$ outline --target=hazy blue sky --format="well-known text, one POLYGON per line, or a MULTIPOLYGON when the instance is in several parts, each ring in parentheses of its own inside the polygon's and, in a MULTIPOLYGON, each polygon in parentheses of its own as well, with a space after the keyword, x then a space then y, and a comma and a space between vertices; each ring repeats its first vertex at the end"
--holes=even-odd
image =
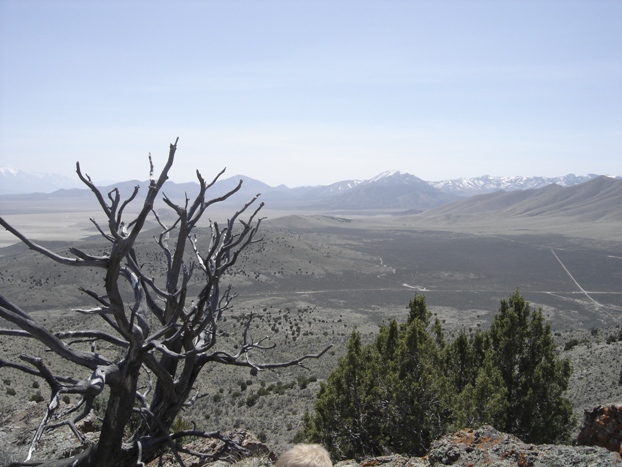
POLYGON ((556 175, 592 173, 622 175, 622 0, 539 1, 363 1, 359 0, 303 1, 120 1, 0 0, 0 165, 33 171, 72 174, 77 159, 95 180, 148 178, 148 153, 152 152, 157 168, 164 163, 170 142, 180 136, 177 163, 171 177, 176 181, 192 181, 196 167, 208 178, 226 166, 228 177, 241 173, 273 185, 283 183, 289 186, 327 184, 349 178, 366 179, 386 170, 399 170, 429 180, 485 175, 556 175))

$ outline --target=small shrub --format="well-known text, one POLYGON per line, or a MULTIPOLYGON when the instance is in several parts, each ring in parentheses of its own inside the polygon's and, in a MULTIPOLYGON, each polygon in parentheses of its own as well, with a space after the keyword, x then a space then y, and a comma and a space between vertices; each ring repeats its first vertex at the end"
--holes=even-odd
POLYGON ((303 429, 300 429, 294 436, 291 441, 292 444, 299 444, 308 442, 305 434, 303 429))
POLYGON ((6 391, 6 394, 10 396, 15 396, 16 394, 16 390, 14 388, 8 387, 6 391))
POLYGON ((258 400, 260 396, 256 394, 252 394, 248 396, 246 400, 246 405, 249 407, 251 407, 255 405, 258 400))
POLYGON ((300 389, 306 389, 308 384, 308 381, 306 377, 304 376, 300 376, 297 378, 297 382, 300 389))
POLYGON ((40 387, 39 382, 37 381, 33 381, 32 386, 32 388, 37 389, 40 387))
POLYGON ((576 346, 580 344, 580 342, 578 339, 574 338, 565 343, 564 350, 566 351, 570 350, 576 346))
POLYGON ((33 401, 37 403, 44 401, 44 397, 41 395, 40 391, 38 391, 34 394, 32 396, 31 394, 30 401, 33 401))

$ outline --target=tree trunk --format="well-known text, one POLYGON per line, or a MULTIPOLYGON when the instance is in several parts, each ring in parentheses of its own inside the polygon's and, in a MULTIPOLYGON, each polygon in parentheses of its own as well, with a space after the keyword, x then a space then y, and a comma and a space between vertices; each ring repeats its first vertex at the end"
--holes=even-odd
POLYGON ((135 465, 135 459, 133 464, 124 464, 122 461, 125 456, 122 450, 124 431, 132 414, 136 396, 135 397, 141 362, 136 358, 129 358, 127 364, 121 371, 121 383, 110 386, 110 394, 98 444, 96 449, 97 453, 95 463, 87 464, 91 467, 104 467, 128 465, 135 465))

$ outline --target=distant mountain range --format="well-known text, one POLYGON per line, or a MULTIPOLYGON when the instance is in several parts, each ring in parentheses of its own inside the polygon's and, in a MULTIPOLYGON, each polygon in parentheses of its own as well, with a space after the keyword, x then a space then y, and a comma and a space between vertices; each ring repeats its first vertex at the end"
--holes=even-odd
POLYGON ((0 167, 0 194, 26 194, 39 192, 50 193, 59 189, 78 188, 83 188, 84 186, 77 177, 69 177, 57 174, 37 173, 29 172, 11 168, 6 168, 0 167))
MULTIPOLYGON (((522 176, 504 177, 495 177, 487 175, 477 177, 423 182, 443 192, 465 197, 502 190, 509 191, 539 188, 553 183, 564 187, 583 183, 599 176, 592 174, 581 176, 570 174, 559 177, 526 177, 522 176)), ((29 172, 17 169, 0 167, 0 195, 11 194, 49 193, 61 189, 85 188, 83 184, 75 177, 69 177, 57 174, 29 172)), ((297 193, 305 194, 310 193, 323 197, 351 191, 361 185, 371 186, 377 183, 387 185, 393 182, 404 185, 422 182, 422 180, 412 175, 393 171, 386 171, 369 180, 346 180, 325 186, 314 186, 290 188, 283 185, 273 187, 258 181, 242 175, 231 177, 230 185, 235 184, 241 178, 257 184, 262 187, 264 193, 275 191, 285 191, 292 190, 297 193)))
MULTIPOLYGON (((368 180, 346 180, 326 186, 317 186, 289 188, 283 185, 272 187, 260 181, 241 175, 221 180, 210 189, 213 197, 220 196, 235 187, 239 180, 243 180, 242 189, 231 198, 230 202, 237 206, 258 193, 270 209, 280 209, 343 212, 353 211, 371 213, 389 210, 403 214, 412 214, 459 205, 458 212, 466 213, 475 208, 470 203, 477 201, 477 206, 496 206, 499 210, 536 195, 551 202, 552 198, 543 196, 538 190, 543 189, 550 194, 573 187, 588 186, 593 180, 609 180, 620 185, 622 181, 592 174, 585 176, 568 175, 554 178, 538 177, 494 177, 486 176, 434 182, 426 182, 413 175, 390 170, 368 180)), ((49 211, 57 205, 66 209, 67 205, 77 210, 93 201, 92 193, 83 187, 79 189, 62 177, 51 175, 38 175, 14 170, 0 169, 0 213, 49 211)), ((180 202, 198 192, 198 186, 195 182, 178 184, 168 181, 162 191, 172 200, 180 202)), ((141 187, 140 193, 144 196, 148 183, 133 180, 101 188, 106 192, 118 187, 122 194, 129 195, 137 184, 141 187)), ((526 209, 519 205, 512 209, 526 209)))

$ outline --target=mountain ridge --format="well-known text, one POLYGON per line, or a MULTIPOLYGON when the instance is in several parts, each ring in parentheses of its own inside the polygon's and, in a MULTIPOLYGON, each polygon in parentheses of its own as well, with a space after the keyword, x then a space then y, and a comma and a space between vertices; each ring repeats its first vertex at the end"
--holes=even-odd
MULTIPOLYGON (((498 219, 541 218, 553 215, 585 221, 622 221, 622 179, 591 175, 583 177, 571 175, 555 179, 566 185, 554 184, 541 185, 549 180, 543 177, 533 178, 518 177, 502 180, 489 176, 473 179, 467 189, 476 184, 483 193, 465 197, 446 187, 455 184, 446 184, 443 190, 413 175, 396 171, 386 171, 366 181, 348 180, 325 186, 289 188, 283 185, 272 187, 260 181, 241 175, 218 180, 210 189, 210 198, 222 197, 236 188, 239 182, 243 182, 236 193, 221 204, 227 209, 238 208, 258 194, 270 209, 308 212, 371 214, 423 215, 427 222, 434 220, 440 223, 498 219), (509 189, 484 192, 502 183, 509 189), (519 189, 519 187, 532 185, 538 188, 519 189)), ((0 195, 0 211, 4 214, 51 212, 62 210, 87 211, 96 204, 89 189, 58 189, 51 193, 36 193, 9 195, 0 195)), ((161 193, 176 203, 182 205, 198 193, 199 185, 193 182, 177 184, 168 180, 161 193)), ((149 181, 132 180, 100 188, 103 194, 118 189, 123 199, 127 198, 139 185, 138 202, 148 191, 149 181)), ((163 206, 159 200, 156 209, 163 206)), ((463 185, 465 179, 459 179, 463 185)))
MULTIPOLYGON (((436 181, 425 181, 423 182, 443 192, 465 197, 501 190, 511 191, 538 188, 552 184, 563 186, 570 186, 586 182, 600 176, 596 174, 579 175, 568 174, 563 176, 553 177, 531 176, 511 176, 507 177, 486 175, 436 181)), ((51 193, 60 189, 86 189, 77 177, 71 177, 49 173, 38 173, 25 171, 8 167, 0 167, 0 195, 28 194, 37 193, 51 193)), ((412 177, 418 180, 423 180, 413 175, 395 170, 389 170, 381 173, 367 180, 347 179, 327 185, 309 185, 290 188, 283 184, 273 187, 258 180, 241 174, 221 179, 218 183, 228 182, 232 186, 240 178, 263 187, 263 192, 282 191, 291 191, 301 193, 311 192, 322 195, 333 194, 354 189, 361 185, 369 185, 375 183, 384 183, 406 177, 412 177)), ((129 182, 122 181, 117 183, 103 182, 102 186, 111 187, 129 182)), ((176 183, 170 180, 169 184, 182 185, 190 184, 195 182, 176 183)))
POLYGON ((557 177, 525 176, 495 177, 487 175, 471 178, 462 178, 432 182, 428 182, 433 186, 447 192, 456 194, 467 197, 472 195, 488 193, 501 190, 511 191, 540 188, 549 185, 554 184, 565 187, 581 184, 600 176, 596 174, 579 175, 571 174, 557 177))
POLYGON ((581 184, 564 187, 554 184, 540 188, 518 191, 499 191, 471 197, 427 211, 420 216, 426 219, 434 219, 440 222, 456 222, 492 220, 498 218, 519 218, 554 217, 572 218, 583 221, 622 221, 622 180, 604 176, 600 176, 581 184))

